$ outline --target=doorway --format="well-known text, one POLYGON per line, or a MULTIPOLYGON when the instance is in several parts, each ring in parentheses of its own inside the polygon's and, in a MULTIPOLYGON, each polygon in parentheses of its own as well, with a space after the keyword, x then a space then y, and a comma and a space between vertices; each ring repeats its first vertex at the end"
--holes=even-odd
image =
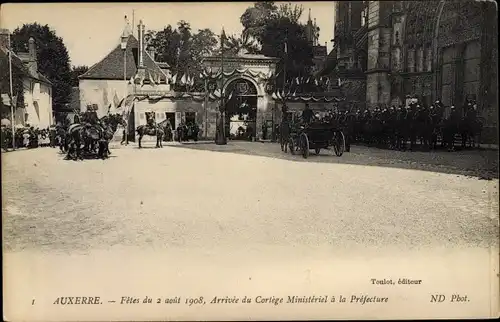
POLYGON ((171 125, 171 128, 174 129, 176 125, 176 120, 175 113, 173 112, 165 112, 166 118, 167 119, 168 119, 171 125))
POLYGON ((256 123, 257 117, 257 90, 253 84, 249 81, 244 79, 238 79, 229 84, 226 90, 233 93, 233 94, 226 106, 226 136, 232 140, 238 140, 251 141, 255 140, 257 133, 256 123))

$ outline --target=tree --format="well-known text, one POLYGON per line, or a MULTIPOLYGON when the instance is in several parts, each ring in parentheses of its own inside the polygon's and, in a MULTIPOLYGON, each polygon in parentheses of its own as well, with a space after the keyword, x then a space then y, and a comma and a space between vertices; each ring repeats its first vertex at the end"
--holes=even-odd
POLYGON ((225 49, 227 48, 229 54, 235 55, 242 51, 246 51, 250 54, 255 54, 260 53, 261 49, 256 40, 252 39, 248 33, 244 33, 240 36, 229 36, 225 43, 225 49))
POLYGON ((62 38, 58 37, 54 31, 50 29, 48 25, 43 26, 37 23, 25 24, 20 28, 15 29, 12 36, 13 47, 15 52, 27 52, 28 41, 30 37, 34 38, 37 49, 37 56, 38 70, 52 82, 53 104, 56 110, 62 108, 65 104, 69 103, 71 92, 71 75, 69 54, 62 38))
POLYGON ((195 78, 195 83, 191 90, 203 90, 203 84, 199 81, 198 76, 203 71, 202 61, 202 57, 214 54, 218 44, 217 36, 209 29, 201 29, 196 33, 193 34, 190 24, 185 21, 179 21, 176 29, 169 25, 160 31, 148 31, 145 37, 146 43, 150 46, 154 47, 158 55, 158 60, 168 63, 172 69, 172 74, 177 74, 179 78, 185 74, 195 78))
POLYGON ((267 56, 283 58, 277 65, 277 71, 282 75, 276 79, 276 84, 279 88, 283 86, 283 68, 286 60, 286 74, 287 82, 291 82, 296 77, 308 75, 312 64, 313 53, 311 44, 307 41, 306 32, 306 27, 298 22, 303 11, 303 6, 287 4, 277 6, 272 2, 258 2, 244 12, 240 19, 244 29, 243 33, 251 36, 259 42, 261 46, 261 54, 267 56), (285 39, 287 46, 287 54, 285 54, 285 39))
POLYGON ((301 16, 303 12, 303 7, 302 5, 298 6, 298 5, 285 4, 281 4, 277 11, 277 17, 278 19, 285 18, 289 19, 291 23, 296 24, 298 24, 301 16))
POLYGON ((273 19, 277 18, 277 12, 278 8, 273 2, 269 2, 256 2, 253 7, 247 8, 243 14, 240 18, 240 22, 241 22, 244 28, 243 33, 254 37, 257 41, 261 42, 263 33, 265 29, 266 24, 273 19))
POLYGON ((71 86, 74 87, 78 87, 79 85, 79 81, 78 77, 82 75, 88 71, 88 66, 81 65, 83 66, 73 66, 71 70, 71 86))

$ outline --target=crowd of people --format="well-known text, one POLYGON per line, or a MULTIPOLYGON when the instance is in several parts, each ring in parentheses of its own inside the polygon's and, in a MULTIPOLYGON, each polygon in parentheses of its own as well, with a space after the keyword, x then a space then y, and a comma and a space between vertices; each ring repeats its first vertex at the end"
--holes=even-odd
POLYGON ((460 137, 461 145, 464 149, 468 144, 473 147, 478 143, 484 121, 478 116, 477 103, 470 99, 462 108, 456 108, 452 105, 448 110, 439 100, 430 106, 413 102, 405 106, 359 110, 347 110, 343 112, 331 111, 322 114, 311 110, 307 103, 301 114, 288 112, 287 105, 283 106, 282 111, 285 118, 281 121, 298 124, 309 124, 313 122, 331 122, 343 130, 347 146, 354 142, 400 150, 413 149, 419 144, 429 149, 434 149, 438 146, 445 147, 450 151, 455 150, 455 139, 460 137))
POLYGON ((36 148, 42 146, 55 146, 55 130, 54 126, 41 129, 33 126, 27 125, 20 127, 15 128, 13 136, 13 134, 11 126, 3 125, 1 127, 1 146, 3 150, 13 149, 13 140, 16 148, 36 148))

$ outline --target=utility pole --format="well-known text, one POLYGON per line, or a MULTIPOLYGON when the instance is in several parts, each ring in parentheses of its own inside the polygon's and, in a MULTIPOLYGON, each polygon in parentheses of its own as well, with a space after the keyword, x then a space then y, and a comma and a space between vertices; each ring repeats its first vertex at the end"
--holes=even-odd
POLYGON ((204 79, 205 97, 204 105, 205 113, 205 140, 208 136, 208 99, 209 101, 208 92, 208 76, 204 75, 204 79))
MULTIPOLYGON (((17 102, 14 102, 13 90, 12 59, 12 53, 13 53, 11 41, 10 30, 8 33, 9 56, 9 69, 10 91, 10 96, 11 114, 11 118, 12 140, 12 145, 14 151, 15 149, 15 136, 14 115, 14 104, 17 102)), ((19 96, 22 93, 18 93, 19 96)))
POLYGON ((221 87, 220 120, 219 133, 216 137, 216 144, 223 145, 227 144, 226 134, 225 117, 225 105, 224 98, 225 100, 224 85, 224 45, 225 35, 224 28, 222 28, 221 39, 221 87))

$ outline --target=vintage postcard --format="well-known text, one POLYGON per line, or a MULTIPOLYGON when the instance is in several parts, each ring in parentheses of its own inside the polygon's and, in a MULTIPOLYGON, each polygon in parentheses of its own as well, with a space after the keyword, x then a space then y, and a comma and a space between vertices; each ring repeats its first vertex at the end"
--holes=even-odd
POLYGON ((484 318, 499 317, 498 35, 496 2, 468 0, 411 1, 96 3, 10 3, 0 6, 0 54, 3 269, 3 309, 5 321, 262 320, 484 318))

